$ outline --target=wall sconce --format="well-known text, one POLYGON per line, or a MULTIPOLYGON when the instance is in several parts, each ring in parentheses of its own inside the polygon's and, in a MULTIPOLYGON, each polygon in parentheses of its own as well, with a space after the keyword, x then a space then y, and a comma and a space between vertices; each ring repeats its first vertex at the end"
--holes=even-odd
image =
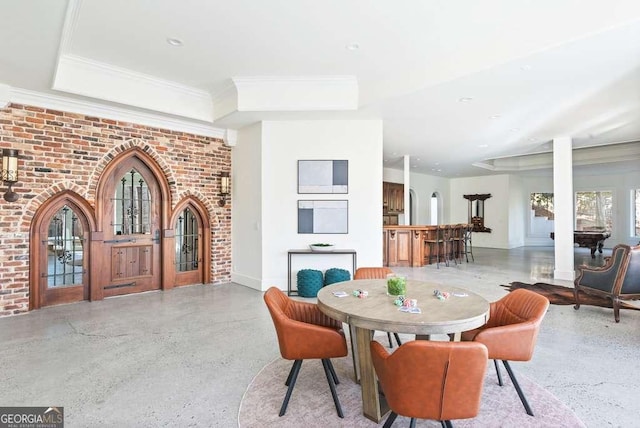
POLYGON ((19 199, 19 195, 12 190, 12 185, 18 181, 18 149, 2 149, 2 168, 1 177, 3 182, 8 185, 8 189, 4 194, 4 199, 8 202, 14 202, 19 199))
POLYGON ((230 174, 227 172, 220 172, 220 198, 218 202, 220 207, 224 207, 226 204, 226 202, 229 197, 231 193, 230 174))

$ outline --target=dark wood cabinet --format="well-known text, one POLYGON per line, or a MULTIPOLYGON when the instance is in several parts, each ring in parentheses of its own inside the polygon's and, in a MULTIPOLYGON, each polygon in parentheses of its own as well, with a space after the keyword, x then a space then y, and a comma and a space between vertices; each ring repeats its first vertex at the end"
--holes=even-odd
POLYGON ((394 214, 383 214, 383 225, 398 225, 398 215, 394 214))
POLYGON ((398 214, 404 212, 404 185, 400 183, 383 182, 383 214, 398 214))

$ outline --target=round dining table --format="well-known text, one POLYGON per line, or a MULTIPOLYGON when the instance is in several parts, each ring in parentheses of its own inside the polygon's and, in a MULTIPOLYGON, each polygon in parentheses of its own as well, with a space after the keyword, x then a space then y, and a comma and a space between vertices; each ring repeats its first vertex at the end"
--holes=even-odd
POLYGON ((324 314, 349 325, 356 381, 361 383, 363 410, 364 416, 378 423, 389 410, 387 405, 378 388, 378 384, 370 353, 370 344, 375 330, 397 333, 415 334, 417 339, 429 339, 432 334, 446 334, 453 340, 459 340, 461 333, 484 325, 489 317, 490 303, 481 296, 466 289, 426 281, 406 280, 406 298, 415 300, 417 310, 412 312, 402 311, 396 303, 397 297, 387 295, 387 279, 367 279, 339 282, 322 288, 317 295, 318 307, 324 314))

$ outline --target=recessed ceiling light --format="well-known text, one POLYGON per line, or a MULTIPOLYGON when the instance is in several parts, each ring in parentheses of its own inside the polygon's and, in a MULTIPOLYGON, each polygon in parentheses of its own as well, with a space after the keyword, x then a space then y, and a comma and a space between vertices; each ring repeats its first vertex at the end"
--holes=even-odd
POLYGON ((180 39, 174 38, 167 38, 166 40, 169 45, 178 47, 183 45, 183 43, 180 39))
POLYGON ((501 117, 501 115, 498 114, 490 116, 490 119, 497 119, 501 117))
POLYGON ((360 47, 358 43, 350 43, 346 45, 345 48, 350 51, 355 51, 359 49, 360 47))
POLYGON ((524 65, 523 65, 519 68, 523 71, 528 71, 532 69, 531 65, 526 64, 524 65))
POLYGON ((478 145, 478 148, 487 148, 490 146, 487 144, 482 144, 478 145))
POLYGON ((469 102, 473 100, 473 98, 471 97, 463 97, 458 99, 459 102, 469 102))

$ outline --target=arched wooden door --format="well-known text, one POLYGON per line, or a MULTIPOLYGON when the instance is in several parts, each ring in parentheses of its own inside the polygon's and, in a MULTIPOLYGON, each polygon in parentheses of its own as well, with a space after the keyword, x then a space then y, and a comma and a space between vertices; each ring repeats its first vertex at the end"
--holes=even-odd
POLYGON ((197 200, 190 198, 178 204, 171 219, 173 243, 173 250, 171 256, 173 271, 173 286, 191 285, 209 282, 210 274, 210 229, 209 216, 205 207, 197 200))
POLYGON ((98 197, 100 198, 98 217, 103 234, 101 261, 102 280, 102 293, 104 297, 161 289, 162 272, 161 265, 162 256, 161 247, 162 214, 163 204, 160 186, 154 173, 142 159, 134 154, 114 160, 115 164, 112 168, 107 169, 99 187, 98 197))
POLYGON ((174 286, 203 283, 203 247, 202 222, 198 212, 190 205, 179 211, 179 214, 174 224, 175 236, 175 248, 174 255, 175 277, 174 286))
POLYGON ((90 299, 89 267, 90 263, 90 241, 91 233, 95 226, 92 210, 86 202, 73 192, 65 191, 49 200, 39 209, 34 218, 31 234, 30 263, 30 308, 35 309, 47 306, 81 301, 90 299))

